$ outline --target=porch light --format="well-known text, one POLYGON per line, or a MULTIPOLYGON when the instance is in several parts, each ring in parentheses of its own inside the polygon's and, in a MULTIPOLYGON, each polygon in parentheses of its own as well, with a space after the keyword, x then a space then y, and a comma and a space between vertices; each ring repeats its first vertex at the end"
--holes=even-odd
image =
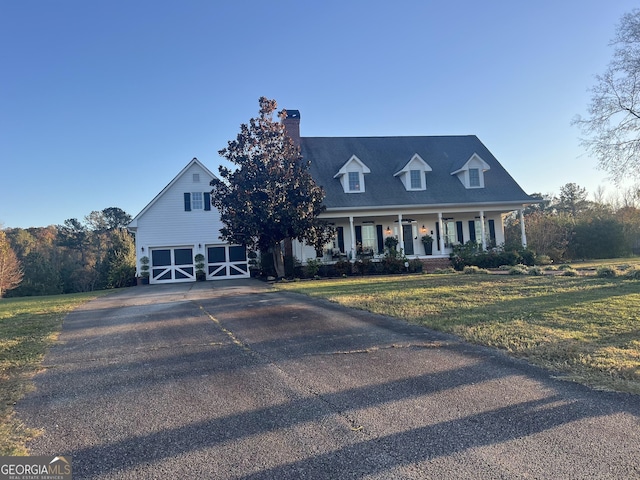
POLYGON ((387 226, 386 232, 389 236, 391 234, 391 230, 389 226, 387 226))
POLYGON ((426 228, 424 224, 423 224, 421 228, 421 233, 424 233, 422 234, 426 233, 426 228))
POLYGON ((144 252, 145 248, 144 250, 144 247, 141 247, 141 252, 144 252))

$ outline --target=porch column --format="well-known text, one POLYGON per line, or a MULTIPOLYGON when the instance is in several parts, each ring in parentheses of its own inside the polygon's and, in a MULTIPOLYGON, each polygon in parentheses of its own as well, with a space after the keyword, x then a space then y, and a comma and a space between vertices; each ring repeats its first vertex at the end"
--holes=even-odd
POLYGON ((351 260, 355 260, 356 254, 355 233, 354 224, 354 220, 353 216, 349 216, 350 231, 351 243, 351 253, 350 258, 351 260))
POLYGON ((520 219, 521 235, 522 246, 525 248, 527 247, 527 242, 525 229, 524 214, 524 209, 520 209, 519 212, 520 219))
POLYGON ((481 210, 479 213, 480 217, 482 242, 482 249, 484 252, 487 248, 486 237, 485 222, 484 211, 481 210))
POLYGON ((438 219, 440 235, 439 242, 439 246, 440 254, 444 254, 444 229, 442 212, 438 212, 438 219))
POLYGON ((398 214, 398 251, 399 253, 400 249, 404 249, 404 243, 402 223, 402 214, 398 214))

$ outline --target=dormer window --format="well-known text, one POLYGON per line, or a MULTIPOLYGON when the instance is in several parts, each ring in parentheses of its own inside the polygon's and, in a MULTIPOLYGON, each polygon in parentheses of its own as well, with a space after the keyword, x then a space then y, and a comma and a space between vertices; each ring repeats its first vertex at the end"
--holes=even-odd
POLYGON ((365 187, 364 174, 370 173, 370 169, 357 157, 354 154, 340 169, 333 177, 340 180, 345 193, 361 193, 365 192, 365 187))
POLYGON ((409 161, 401 170, 394 174, 395 177, 399 177, 403 183, 407 191, 419 191, 426 190, 426 172, 430 172, 433 170, 416 152, 409 161))
POLYGON ((459 169, 451 173, 451 175, 456 175, 460 181, 467 189, 484 188, 485 184, 484 179, 484 173, 490 169, 489 165, 478 155, 475 152, 468 161, 459 169))
POLYGON ((422 188, 422 171, 420 170, 412 170, 414 169, 410 170, 410 181, 411 189, 414 190, 421 190, 422 188))
POLYGON ((349 187, 349 191, 355 192, 360 191, 360 173, 351 171, 348 174, 349 187))

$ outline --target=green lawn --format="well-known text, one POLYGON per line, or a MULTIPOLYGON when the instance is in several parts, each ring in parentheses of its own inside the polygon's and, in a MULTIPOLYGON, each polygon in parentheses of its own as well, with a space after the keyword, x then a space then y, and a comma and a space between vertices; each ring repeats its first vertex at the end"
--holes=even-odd
POLYGON ((35 297, 0 299, 0 455, 23 455, 28 454, 23 444, 39 432, 24 427, 13 415, 13 407, 32 387, 31 379, 40 367, 44 355, 47 349, 56 339, 60 331, 65 315, 86 301, 109 292, 92 292, 81 294, 35 297))
POLYGON ((594 276, 530 276, 449 274, 443 275, 424 275, 352 278, 284 283, 278 284, 277 288, 325 298, 346 306, 396 317, 437 330, 455 334, 468 341, 501 349, 512 355, 558 372, 559 376, 598 388, 630 392, 640 394, 640 281, 620 278, 605 279, 594 276))

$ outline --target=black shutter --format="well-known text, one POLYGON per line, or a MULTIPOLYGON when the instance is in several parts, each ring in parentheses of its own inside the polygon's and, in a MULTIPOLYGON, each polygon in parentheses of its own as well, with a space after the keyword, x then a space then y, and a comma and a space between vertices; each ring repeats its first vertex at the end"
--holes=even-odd
POLYGON ((457 239, 457 240, 460 244, 464 244, 463 231, 463 222, 461 221, 456 221, 457 239))
POLYGON ((475 227, 475 223, 473 220, 468 222, 469 226, 470 241, 473 242, 477 242, 476 235, 475 227))
POLYGON ((190 193, 184 193, 184 210, 187 211, 191 211, 191 198, 190 193))
POLYGON ((436 240, 437 244, 436 249, 439 250, 440 248, 440 221, 436 222, 436 240))
POLYGON ((356 226, 355 227, 355 233, 356 247, 357 249, 359 244, 360 248, 362 247, 362 227, 358 225, 356 226))
POLYGON ((489 219, 491 220, 488 220, 489 231, 490 243, 492 247, 496 246, 496 244, 495 223, 493 219, 489 219))
POLYGON ((383 227, 382 225, 378 225, 376 226, 377 234, 377 242, 378 252, 376 253, 380 254, 384 253, 384 244, 383 231, 383 227))
POLYGON ((206 211, 210 211, 211 209, 211 196, 210 192, 204 192, 204 210, 206 211))
POLYGON ((344 253, 345 252, 344 247, 344 236, 343 227, 337 227, 338 247, 340 251, 344 253))

